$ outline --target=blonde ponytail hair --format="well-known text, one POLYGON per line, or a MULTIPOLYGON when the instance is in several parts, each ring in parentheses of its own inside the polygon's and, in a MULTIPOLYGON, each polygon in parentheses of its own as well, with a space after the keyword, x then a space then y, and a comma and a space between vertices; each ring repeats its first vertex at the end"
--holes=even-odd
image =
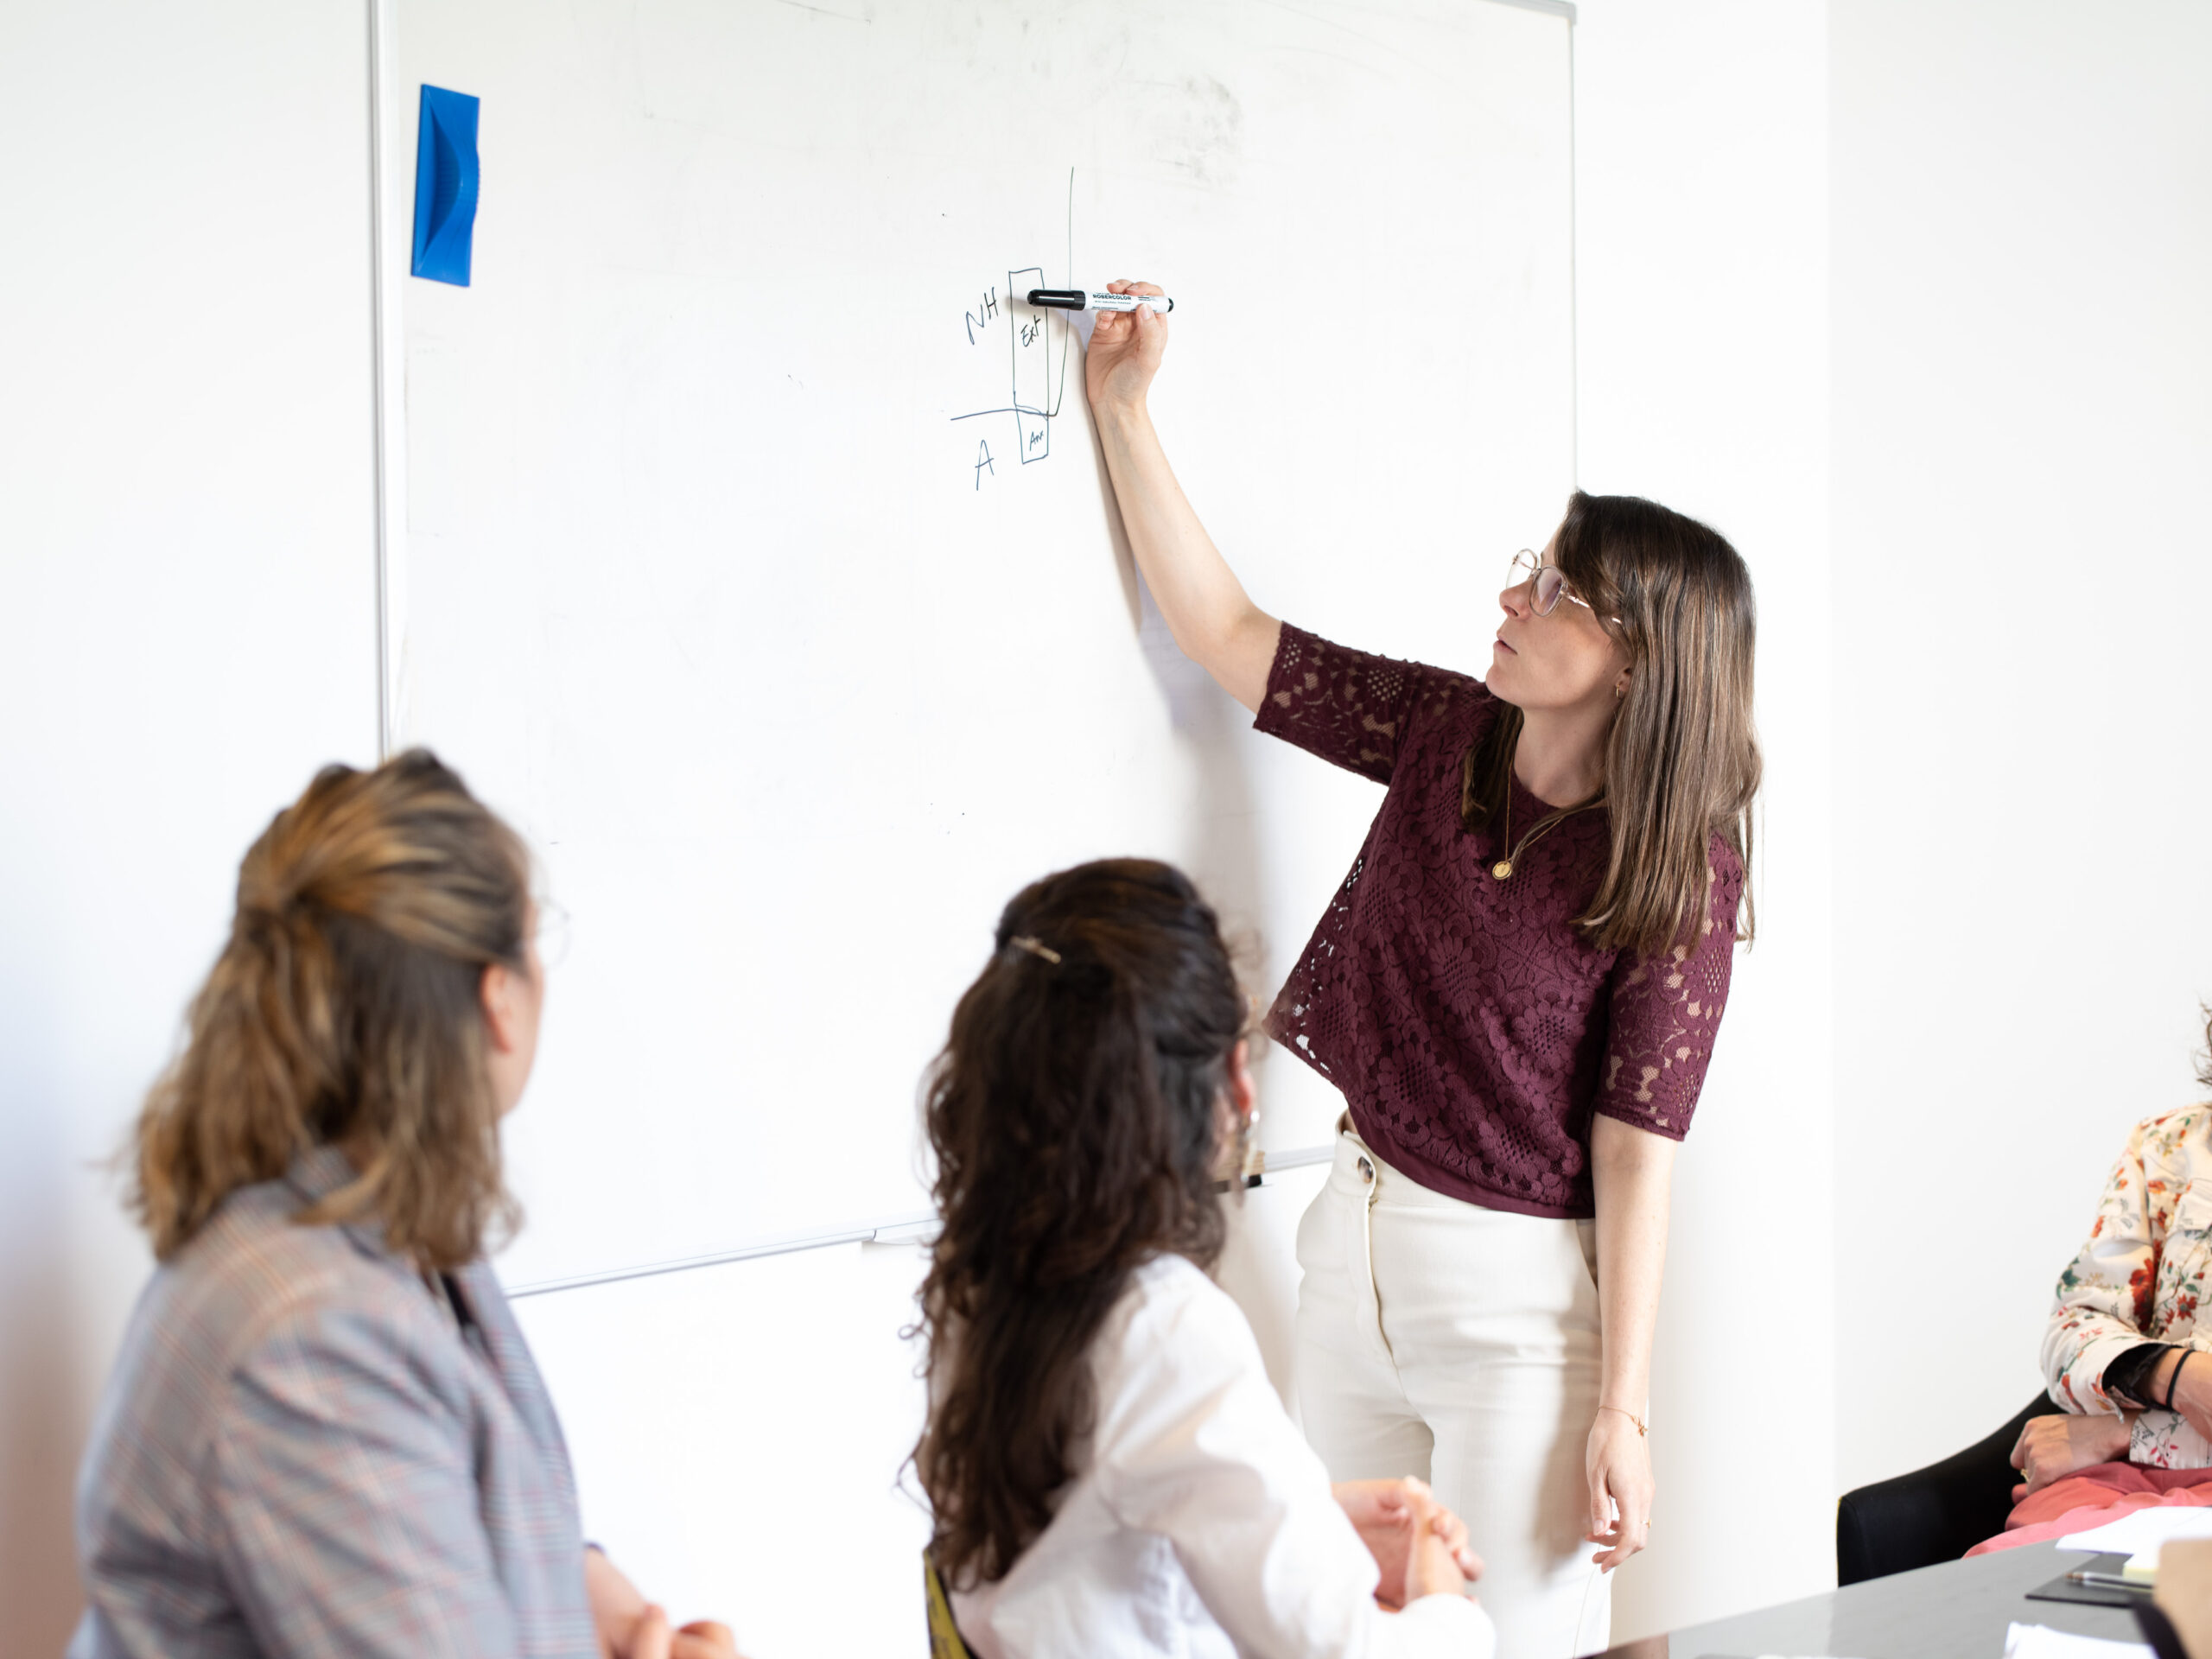
POLYGON ((527 855, 519 839, 427 750, 414 749, 367 772, 330 766, 257 838, 241 863, 232 934, 188 1010, 186 1046, 150 1092, 136 1128, 131 1206, 164 1262, 185 1247, 238 1188, 280 1178, 302 1152, 327 1144, 347 1151, 359 1176, 296 1218, 304 1225, 375 1219, 391 1250, 447 1270, 481 1255, 490 1230, 512 1226, 518 1212, 504 1188, 480 991, 482 971, 494 962, 524 971, 530 906, 527 855))

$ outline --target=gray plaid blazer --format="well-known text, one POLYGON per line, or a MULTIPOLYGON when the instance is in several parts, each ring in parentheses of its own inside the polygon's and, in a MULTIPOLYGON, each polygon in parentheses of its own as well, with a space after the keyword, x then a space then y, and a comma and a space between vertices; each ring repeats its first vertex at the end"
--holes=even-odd
POLYGON ((343 1154, 325 1147, 302 1159, 286 1179, 238 1191, 174 1261, 158 1269, 137 1306, 95 1426, 79 1484, 78 1548, 88 1607, 70 1649, 72 1659, 218 1656, 560 1656, 596 1659, 574 1482, 559 1425, 524 1339, 489 1267, 480 1260, 454 1276, 461 1317, 368 1226, 300 1226, 290 1217, 352 1177, 343 1154))

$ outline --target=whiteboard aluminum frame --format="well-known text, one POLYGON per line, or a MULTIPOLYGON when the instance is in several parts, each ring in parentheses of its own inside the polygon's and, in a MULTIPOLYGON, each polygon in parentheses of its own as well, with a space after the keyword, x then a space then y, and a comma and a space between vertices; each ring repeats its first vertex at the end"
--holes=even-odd
MULTIPOLYGON (((505 1287, 506 1295, 512 1300, 747 1261, 852 1244, 898 1246, 921 1243, 934 1236, 940 1218, 933 1212, 895 1217, 826 1233, 785 1236, 706 1255, 505 1287)), ((1267 1167, 1254 1184, 1265 1186, 1284 1172, 1332 1162, 1335 1147, 1321 1146, 1267 1154, 1267 1167)))
POLYGON ((396 81, 394 0, 365 0, 368 48, 370 147, 371 350, 372 355, 378 753, 379 760, 390 758, 399 747, 404 713, 400 697, 404 637, 406 498, 404 327, 400 314, 401 274, 395 263, 409 238, 387 236, 391 180, 405 176, 405 169, 385 165, 388 133, 394 128, 385 102, 396 81))

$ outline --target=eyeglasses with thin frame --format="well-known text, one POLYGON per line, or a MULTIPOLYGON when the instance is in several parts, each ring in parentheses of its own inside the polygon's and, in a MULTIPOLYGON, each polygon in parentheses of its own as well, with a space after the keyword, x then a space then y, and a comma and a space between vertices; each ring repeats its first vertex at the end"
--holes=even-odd
MULTIPOLYGON (((1538 616, 1549 616, 1562 596, 1596 615, 1593 607, 1572 591, 1560 567, 1544 563, 1541 554, 1524 548, 1516 554, 1512 563, 1513 585, 1529 582, 1531 610, 1538 616)), ((1619 617, 1604 619, 1618 625, 1619 617)))

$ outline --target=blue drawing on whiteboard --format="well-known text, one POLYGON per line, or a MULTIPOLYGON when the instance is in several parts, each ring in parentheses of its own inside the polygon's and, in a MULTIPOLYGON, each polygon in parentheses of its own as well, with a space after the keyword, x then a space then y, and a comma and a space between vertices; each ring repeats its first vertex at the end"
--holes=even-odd
POLYGON ((996 284, 983 289, 980 305, 963 313, 963 322, 970 344, 982 344, 1003 315, 1007 321, 1009 358, 1008 401, 1003 404, 952 416, 956 422, 992 416, 1012 416, 1014 450, 1024 466, 1046 459, 1051 454, 1051 426, 1061 410, 1065 386, 1069 325, 1064 313, 1032 310, 1014 297, 1046 284, 1042 267, 1027 267, 1006 272, 1003 302, 996 284))
POLYGON ((980 327, 988 327, 990 322, 998 316, 1000 308, 997 291, 995 286, 986 290, 977 309, 963 314, 969 344, 976 344, 976 331, 980 327))
POLYGON ((410 270, 416 276, 461 286, 470 285, 474 219, 479 195, 480 175, 477 141, 480 101, 476 97, 424 84, 421 90, 415 209, 410 270))
MULTIPOLYGON (((969 346, 987 345, 993 327, 1007 324, 1009 357, 1007 402, 950 417, 956 422, 990 417, 1012 417, 1012 438, 1019 461, 1025 466, 1046 459, 1051 452, 1051 428, 1064 405, 1071 326, 1067 313, 1031 309, 1020 296, 1047 283, 1043 267, 1033 266, 1006 271, 1003 290, 995 283, 977 289, 977 301, 963 310, 963 328, 969 346)), ((975 464, 975 488, 979 490, 987 470, 995 479, 995 467, 985 440, 975 464)), ((1073 171, 1069 177, 1070 283, 1071 273, 1073 171)))

